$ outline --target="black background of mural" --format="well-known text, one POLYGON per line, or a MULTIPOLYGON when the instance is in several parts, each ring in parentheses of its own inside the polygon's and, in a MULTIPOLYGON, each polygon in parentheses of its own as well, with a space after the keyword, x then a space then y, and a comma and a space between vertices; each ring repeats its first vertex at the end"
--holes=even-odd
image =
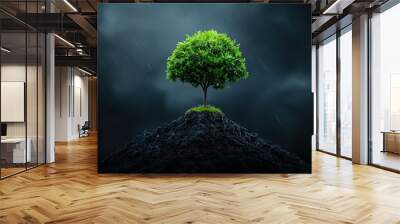
MULTIPOLYGON (((209 103, 218 107, 232 120, 298 156, 311 166, 311 139, 313 124, 313 100, 311 90, 311 33, 310 26, 311 16, 309 6, 303 5, 231 4, 167 4, 101 4, 99 8, 98 27, 98 96, 99 123, 98 156, 99 161, 125 145, 140 133, 171 121, 184 114, 187 109, 202 103, 202 91, 187 84, 173 83, 165 79, 166 60, 176 46, 177 42, 185 40, 185 35, 201 30, 215 29, 219 32, 226 33, 239 43, 250 75, 248 79, 231 85, 225 90, 209 90, 209 103)), ((107 172, 107 167, 99 167, 100 172, 107 172)))

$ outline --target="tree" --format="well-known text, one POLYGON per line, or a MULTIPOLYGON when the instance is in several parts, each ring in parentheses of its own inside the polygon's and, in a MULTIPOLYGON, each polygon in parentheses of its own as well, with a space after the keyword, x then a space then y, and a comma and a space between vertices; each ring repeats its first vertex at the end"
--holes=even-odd
POLYGON ((240 45, 234 40, 224 33, 219 33, 213 29, 206 31, 199 31, 191 36, 187 35, 185 40, 179 43, 167 60, 166 78, 174 82, 178 80, 185 83, 189 83, 196 88, 200 86, 203 92, 203 105, 207 106, 207 91, 210 86, 216 89, 221 89, 225 88, 228 82, 233 83, 248 77, 248 73, 246 69, 245 60, 240 50, 240 45))

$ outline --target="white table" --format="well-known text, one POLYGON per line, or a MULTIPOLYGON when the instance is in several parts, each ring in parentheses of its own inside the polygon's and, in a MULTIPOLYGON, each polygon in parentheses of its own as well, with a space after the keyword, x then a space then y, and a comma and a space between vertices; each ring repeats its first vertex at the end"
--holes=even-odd
POLYGON ((15 163, 22 163, 31 162, 31 140, 30 138, 26 138, 27 146, 25 151, 25 138, 4 138, 6 139, 1 139, 1 141, 2 147, 6 146, 7 147, 13 147, 13 158, 12 162, 15 163))

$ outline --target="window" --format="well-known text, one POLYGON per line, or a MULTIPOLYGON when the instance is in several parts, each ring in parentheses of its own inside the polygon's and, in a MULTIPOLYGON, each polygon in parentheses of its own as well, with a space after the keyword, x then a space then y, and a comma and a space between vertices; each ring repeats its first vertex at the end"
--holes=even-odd
POLYGON ((400 5, 397 5, 381 13, 373 15, 371 19, 371 69, 371 112, 370 110, 372 148, 370 156, 373 164, 397 170, 400 170, 400 75, 400 63, 399 59, 400 45, 400 27, 397 25, 400 20, 400 5))
POLYGON ((352 158, 352 28, 350 24, 335 35, 320 43, 317 51, 318 83, 317 93, 318 97, 318 123, 318 149, 322 151, 338 155, 347 158, 352 158))
POLYGON ((340 154, 345 157, 352 158, 352 38, 351 25, 342 31, 340 38, 340 103, 340 154))
POLYGON ((333 36, 323 43, 319 45, 318 52, 318 125, 318 149, 321 150, 332 153, 336 153, 336 91, 336 79, 337 75, 336 68, 336 36, 333 36))

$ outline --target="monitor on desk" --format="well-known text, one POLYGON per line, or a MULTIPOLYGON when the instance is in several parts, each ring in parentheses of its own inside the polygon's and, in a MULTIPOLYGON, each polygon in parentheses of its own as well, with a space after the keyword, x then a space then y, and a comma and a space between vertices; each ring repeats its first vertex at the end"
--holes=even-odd
POLYGON ((5 123, 1 123, 1 137, 4 138, 7 136, 7 124, 5 123))

